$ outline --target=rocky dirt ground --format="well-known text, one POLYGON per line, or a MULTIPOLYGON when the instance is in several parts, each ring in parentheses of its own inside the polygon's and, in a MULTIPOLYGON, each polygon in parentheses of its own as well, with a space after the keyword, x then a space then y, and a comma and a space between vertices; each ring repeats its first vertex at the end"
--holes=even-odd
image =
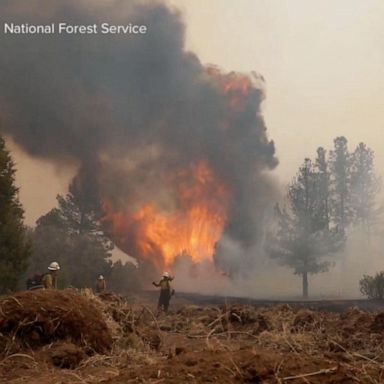
POLYGON ((112 294, 96 296, 89 291, 64 290, 60 291, 40 290, 20 293, 2 298, 0 302, 0 383, 48 383, 52 384, 79 383, 275 383, 384 383, 384 312, 368 313, 355 308, 339 313, 292 307, 286 304, 266 307, 245 305, 194 305, 181 301, 173 303, 171 313, 156 315, 154 301, 132 300, 126 301, 112 294))

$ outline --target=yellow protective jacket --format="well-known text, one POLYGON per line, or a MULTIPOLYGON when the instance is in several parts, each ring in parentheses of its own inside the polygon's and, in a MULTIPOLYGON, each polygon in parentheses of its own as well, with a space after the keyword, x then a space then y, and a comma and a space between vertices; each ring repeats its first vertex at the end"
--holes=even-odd
POLYGON ((56 289, 57 287, 57 277, 50 273, 46 273, 43 277, 42 279, 42 283, 43 283, 45 289, 56 289))
POLYGON ((170 282, 172 279, 168 278, 162 278, 159 283, 154 283, 155 286, 160 288, 161 291, 171 291, 171 287, 170 282))
POLYGON ((99 293, 104 292, 106 289, 106 283, 105 279, 97 279, 96 282, 96 292, 99 293))

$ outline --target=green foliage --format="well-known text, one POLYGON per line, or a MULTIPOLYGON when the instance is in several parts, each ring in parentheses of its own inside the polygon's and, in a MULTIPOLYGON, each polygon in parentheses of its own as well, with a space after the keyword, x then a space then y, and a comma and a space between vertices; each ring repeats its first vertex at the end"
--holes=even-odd
POLYGON ((341 248, 344 242, 344 235, 335 229, 330 229, 328 213, 328 176, 326 166, 322 164, 324 152, 319 150, 319 158, 314 166, 310 159, 305 159, 304 163, 288 188, 287 197, 288 208, 281 209, 277 204, 275 209, 276 227, 269 237, 268 246, 268 251, 271 257, 277 259, 281 264, 293 269, 295 274, 302 276, 303 282, 303 296, 308 297, 308 274, 314 274, 327 271, 332 264, 327 258, 341 248))
POLYGON ((288 188, 287 195, 287 207, 282 209, 277 205, 275 211, 275 227, 269 236, 268 249, 270 255, 284 265, 293 269, 295 274, 303 276, 303 295, 307 295, 308 287, 307 273, 312 274, 327 271, 333 263, 327 258, 341 249, 351 228, 361 226, 368 232, 378 221, 381 211, 376 202, 377 196, 380 189, 380 181, 374 173, 374 153, 364 143, 360 143, 352 154, 348 151, 348 140, 344 137, 337 137, 334 141, 334 147, 328 158, 325 149, 320 147, 317 151, 317 157, 314 164, 310 159, 306 159, 288 188))
POLYGON ((374 152, 363 143, 359 144, 353 153, 349 152, 346 137, 339 137, 334 140, 334 150, 330 152, 331 186, 331 195, 330 204, 332 212, 332 220, 341 230, 345 230, 351 226, 359 226, 368 231, 372 226, 376 224, 381 211, 376 202, 377 196, 380 190, 381 183, 379 178, 375 175, 374 168, 374 152))
POLYGON ((329 229, 330 227, 330 173, 326 155, 326 150, 320 146, 317 150, 317 157, 315 161, 314 168, 317 177, 315 188, 316 188, 315 193, 317 194, 316 198, 317 208, 315 212, 316 216, 315 220, 317 223, 319 229, 325 228, 329 229))
POLYGON ((122 293, 139 288, 136 266, 129 263, 123 264, 119 261, 114 263, 110 260, 113 244, 104 233, 99 219, 101 215, 96 204, 90 204, 83 195, 76 178, 69 187, 69 193, 65 196, 57 196, 58 208, 54 208, 45 215, 38 219, 36 228, 31 234, 34 245, 33 256, 29 268, 29 274, 45 271, 52 260, 58 261, 62 268, 59 275, 59 289, 70 285, 78 288, 89 287, 94 287, 96 278, 100 274, 104 275, 107 281, 107 288, 122 293))
POLYGON ((332 190, 332 197, 330 201, 331 205, 333 219, 335 223, 341 231, 344 231, 350 223, 352 217, 351 194, 351 156, 348 149, 348 140, 344 137, 337 137, 334 141, 334 149, 330 153, 331 184, 332 190))
POLYGON ((384 272, 382 271, 373 276, 364 275, 362 279, 361 279, 359 283, 360 287, 360 292, 365 296, 371 299, 384 299, 384 272))
POLYGON ((9 153, 6 149, 4 139, 0 137, 0 293, 16 290, 20 278, 27 268, 27 262, 30 255, 30 244, 26 236, 26 230, 23 224, 23 216, 24 212, 18 198, 18 189, 15 185, 15 171, 14 164, 9 153))
POLYGON ((32 261, 29 268, 29 272, 46 271, 47 267, 52 260, 58 261, 62 268, 60 272, 59 286, 92 287, 98 274, 108 274, 111 267, 110 256, 113 245, 104 234, 97 218, 98 214, 96 207, 87 204, 86 200, 77 184, 78 180, 74 179, 69 188, 69 193, 65 197, 58 195, 57 200, 59 206, 38 219, 36 228, 33 234, 34 246, 32 261))
POLYGON ((351 175, 351 198, 354 217, 354 224, 362 227, 368 232, 377 222, 381 213, 380 209, 376 203, 377 194, 379 193, 381 185, 380 180, 375 174, 374 169, 374 152, 363 143, 360 143, 352 154, 351 175))
POLYGON ((58 261, 62 268, 60 271, 59 284, 61 288, 71 285, 79 288, 88 287, 92 287, 95 279, 98 274, 107 274, 110 268, 110 263, 108 259, 110 255, 105 249, 102 244, 90 236, 83 234, 70 234, 61 228, 54 225, 43 225, 41 224, 36 227, 33 238, 34 242, 34 251, 30 268, 30 273, 41 271, 46 271, 47 267, 52 260, 58 261))

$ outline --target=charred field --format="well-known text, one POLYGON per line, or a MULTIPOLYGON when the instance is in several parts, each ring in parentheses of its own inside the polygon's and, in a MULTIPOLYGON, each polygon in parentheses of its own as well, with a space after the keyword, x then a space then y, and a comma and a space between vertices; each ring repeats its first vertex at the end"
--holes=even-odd
POLYGON ((123 299, 111 293, 96 296, 90 291, 67 290, 61 291, 30 291, 4 297, 0 300, 0 383, 185 383, 383 383, 384 355, 383 341, 384 331, 384 314, 381 304, 367 301, 299 302, 284 303, 255 301, 229 300, 222 302, 217 298, 181 294, 176 297, 168 314, 156 314, 156 297, 148 293, 123 299))

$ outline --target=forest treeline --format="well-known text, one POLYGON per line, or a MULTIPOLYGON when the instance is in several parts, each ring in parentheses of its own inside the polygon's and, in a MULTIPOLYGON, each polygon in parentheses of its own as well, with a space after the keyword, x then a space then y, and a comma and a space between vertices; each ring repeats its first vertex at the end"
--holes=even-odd
POLYGON ((108 282, 108 288, 120 292, 125 292, 139 289, 137 269, 134 264, 111 260, 111 252, 114 246, 104 233, 100 220, 101 214, 100 208, 86 197, 81 189, 78 181, 75 177, 70 184, 68 193, 64 196, 57 195, 57 206, 38 219, 34 228, 26 227, 23 222, 24 216, 24 211, 18 197, 18 189, 15 185, 16 168, 3 138, 0 137, 0 294, 25 288, 25 282, 27 277, 36 273, 45 273, 49 264, 55 259, 62 267, 60 272, 59 287, 73 286, 78 288, 93 287, 98 274, 103 274, 108 282))
POLYGON ((328 271, 335 263, 335 255, 340 254, 350 234, 355 230, 360 230, 368 235, 380 222, 382 210, 378 203, 378 195, 381 183, 379 177, 375 174, 374 163, 374 152, 362 142, 351 152, 348 147, 348 140, 344 137, 337 137, 334 141, 334 147, 328 151, 322 147, 318 148, 315 159, 306 158, 293 179, 288 186, 283 204, 275 204, 275 219, 273 227, 269 233, 266 245, 268 254, 281 264, 290 268, 302 278, 302 291, 303 297, 308 297, 309 291, 309 275, 328 271))
MULTIPOLYGON (((306 158, 287 187, 284 200, 275 204, 274 219, 266 237, 265 248, 268 255, 280 264, 289 268, 302 279, 302 293, 305 298, 309 295, 309 275, 327 271, 335 264, 336 256, 341 254, 348 238, 353 230, 360 230, 368 235, 381 223, 382 207, 377 203, 381 182, 374 169, 374 152, 362 142, 350 152, 346 137, 337 137, 331 150, 319 147, 313 159, 306 158)), ((63 287, 72 286, 80 288, 93 286, 96 278, 100 273, 106 277, 109 289, 122 293, 140 288, 139 270, 133 263, 112 262, 111 253, 114 245, 105 233, 102 223, 102 210, 97 199, 89 199, 89 193, 81 189, 82 182, 76 176, 70 184, 67 195, 57 195, 57 206, 38 219, 34 228, 26 228, 23 223, 24 212, 18 198, 18 189, 15 185, 15 166, 2 138, 0 138, 0 292, 4 293, 22 288, 26 277, 37 272, 45 272, 48 265, 54 260, 64 267, 60 272, 59 286, 63 287)))

